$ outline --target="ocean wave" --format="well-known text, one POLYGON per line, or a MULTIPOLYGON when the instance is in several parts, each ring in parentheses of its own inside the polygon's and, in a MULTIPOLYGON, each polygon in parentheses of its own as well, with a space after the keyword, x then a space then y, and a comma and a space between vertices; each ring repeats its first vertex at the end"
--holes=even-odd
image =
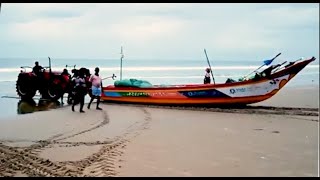
MULTIPOLYGON (((200 67, 179 67, 171 66, 165 67, 167 66, 164 66, 160 67, 123 67, 122 70, 125 71, 174 71, 199 70, 203 70, 208 67, 204 66, 200 67)), ((258 68, 260 66, 215 66, 217 67, 212 67, 213 70, 254 70, 258 68)), ((11 72, 15 72, 19 73, 22 69, 18 68, 0 68, 0 73, 11 72)), ((118 67, 100 67, 100 71, 118 71, 121 69, 118 67)), ((52 71, 61 71, 66 67, 52 67, 52 71)), ((305 68, 307 69, 314 69, 318 68, 319 70, 319 65, 310 65, 305 68)), ((90 71, 94 72, 95 67, 89 67, 90 71)), ((31 69, 27 69, 27 71, 31 71, 31 69)), ((71 69, 68 70, 71 71, 71 69)))
MULTIPOLYGON (((140 76, 135 75, 133 76, 127 77, 123 77, 123 79, 143 79, 148 80, 167 79, 175 80, 187 79, 194 80, 199 79, 203 79, 204 76, 200 75, 194 76, 185 76, 181 75, 173 76, 146 76, 148 75, 140 76)), ((223 79, 232 78, 237 79, 244 76, 244 74, 214 74, 214 78, 217 79, 223 79)), ((308 76, 312 77, 316 74, 318 78, 319 72, 303 72, 298 74, 300 75, 298 76, 308 76)), ((12 78, 2 79, 0 79, 1 84, 2 83, 9 82, 16 82, 16 80, 18 79, 10 77, 12 78)), ((115 79, 115 80, 119 80, 119 77, 115 79)), ((110 79, 109 79, 105 81, 110 81, 110 79)))
MULTIPOLYGON (((160 79, 192 79, 203 79, 204 76, 131 76, 129 77, 124 77, 121 79, 138 79, 153 80, 160 79)), ((214 75, 214 78, 234 78, 244 76, 242 75, 214 75)), ((17 80, 15 79, 11 79, 1 80, 0 78, 0 82, 14 82, 17 80)), ((117 77, 115 80, 119 80, 117 77)), ((105 80, 108 81, 110 81, 110 79, 105 80)))

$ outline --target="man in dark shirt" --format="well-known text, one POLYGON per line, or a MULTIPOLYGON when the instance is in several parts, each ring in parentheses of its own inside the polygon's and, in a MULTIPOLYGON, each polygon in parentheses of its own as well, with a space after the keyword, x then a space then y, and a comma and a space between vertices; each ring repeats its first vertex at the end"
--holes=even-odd
POLYGON ((204 84, 210 84, 211 80, 210 75, 211 69, 210 68, 206 68, 205 72, 206 70, 206 73, 204 79, 204 84))
POLYGON ((33 73, 34 73, 38 76, 41 71, 43 68, 43 67, 39 65, 38 60, 37 62, 36 60, 35 65, 33 68, 33 73))

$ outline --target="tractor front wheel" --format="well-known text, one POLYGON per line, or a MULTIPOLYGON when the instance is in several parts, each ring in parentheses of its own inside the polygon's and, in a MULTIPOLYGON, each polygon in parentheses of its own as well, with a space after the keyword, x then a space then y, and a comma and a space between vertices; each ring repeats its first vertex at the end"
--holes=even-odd
POLYGON ((17 93, 21 98, 22 99, 31 99, 35 96, 36 92, 36 90, 33 82, 31 78, 27 77, 20 76, 17 81, 16 84, 16 89, 17 93))

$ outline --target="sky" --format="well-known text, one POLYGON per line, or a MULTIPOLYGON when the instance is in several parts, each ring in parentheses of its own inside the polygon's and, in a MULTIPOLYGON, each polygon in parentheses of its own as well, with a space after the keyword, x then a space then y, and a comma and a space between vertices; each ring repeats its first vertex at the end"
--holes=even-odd
POLYGON ((284 4, 274 3, 195 3, 71 3, 2 3, 0 18, 0 58, 36 58, 41 57, 68 58, 111 59, 120 58, 120 50, 123 45, 125 59, 162 59, 180 61, 191 59, 201 59, 205 57, 203 48, 205 48, 210 59, 247 60, 253 60, 271 58, 280 52, 284 58, 319 57, 319 4, 315 3, 304 4, 300 3, 288 3, 284 4))

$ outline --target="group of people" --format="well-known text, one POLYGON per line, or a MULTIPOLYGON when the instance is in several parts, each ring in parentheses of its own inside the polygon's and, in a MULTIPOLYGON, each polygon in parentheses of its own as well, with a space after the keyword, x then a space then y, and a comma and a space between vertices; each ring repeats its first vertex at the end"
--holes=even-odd
POLYGON ((99 107, 102 89, 102 80, 100 76, 99 75, 99 69, 97 66, 95 69, 95 74, 89 75, 89 73, 85 73, 85 69, 80 69, 76 75, 71 79, 74 83, 74 92, 73 90, 74 100, 72 106, 72 111, 75 111, 74 108, 75 105, 80 103, 80 113, 84 113, 85 111, 83 110, 84 102, 85 97, 87 93, 87 81, 91 82, 92 84, 91 88, 92 96, 88 105, 87 108, 90 109, 91 104, 95 98, 97 101, 96 110, 101 110, 103 109, 99 107))
MULTIPOLYGON (((89 110, 91 106, 91 105, 95 98, 97 101, 96 109, 101 110, 103 109, 99 107, 101 97, 102 89, 102 80, 99 74, 99 69, 97 66, 95 69, 95 73, 91 75, 90 74, 88 69, 84 68, 82 68, 78 70, 74 70, 73 73, 74 73, 72 77, 70 76, 71 77, 71 81, 73 85, 72 90, 73 101, 72 106, 72 111, 75 111, 74 107, 76 106, 74 105, 80 104, 80 113, 84 113, 85 112, 83 109, 85 97, 88 92, 88 90, 87 86, 88 86, 87 82, 91 82, 91 89, 92 95, 89 103, 87 107, 89 110)), ((36 61, 32 71, 35 75, 39 76, 44 68, 36 61)), ((61 75, 69 75, 67 69, 64 69, 61 75)))

